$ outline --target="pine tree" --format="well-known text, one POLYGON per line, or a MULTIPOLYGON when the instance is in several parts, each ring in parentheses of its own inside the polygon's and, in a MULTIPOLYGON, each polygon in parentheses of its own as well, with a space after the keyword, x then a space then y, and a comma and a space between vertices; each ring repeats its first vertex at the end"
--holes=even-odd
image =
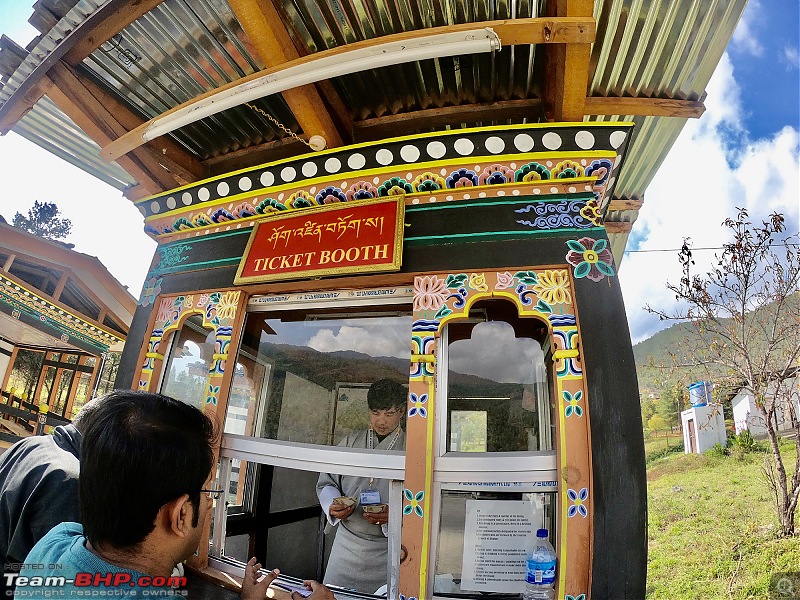
POLYGON ((18 212, 14 215, 13 226, 38 236, 53 240, 62 240, 70 234, 72 229, 72 224, 70 219, 61 216, 60 210, 55 203, 41 202, 37 200, 26 216, 18 212))

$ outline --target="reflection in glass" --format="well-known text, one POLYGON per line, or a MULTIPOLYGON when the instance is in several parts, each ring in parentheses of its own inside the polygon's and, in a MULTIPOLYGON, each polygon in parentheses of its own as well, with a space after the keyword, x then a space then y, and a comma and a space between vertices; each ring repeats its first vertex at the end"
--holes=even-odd
POLYGON ((171 346, 170 353, 165 369, 166 376, 160 392, 203 410, 207 390, 209 369, 214 352, 215 339, 213 331, 203 328, 201 315, 194 315, 186 319, 181 329, 174 334, 174 341, 171 346))
POLYGON ((76 371, 61 369, 61 376, 59 380, 57 392, 51 408, 51 412, 58 415, 63 416, 68 400, 72 382, 76 371))
POLYGON ((252 313, 247 316, 225 423, 225 432, 272 439, 334 446, 350 433, 368 428, 367 392, 370 384, 380 379, 391 379, 406 385, 409 373, 411 316, 396 313, 373 315, 308 315, 304 313, 252 313))
POLYGON ((42 365, 45 357, 45 353, 40 351, 21 349, 17 353, 13 367, 6 386, 6 390, 13 390, 16 403, 21 398, 25 400, 33 400, 33 395, 42 369, 42 365))
POLYGON ((519 319, 514 315, 496 314, 504 320, 492 320, 500 303, 485 303, 489 311, 482 313, 488 321, 478 323, 476 319, 450 323, 448 327, 447 377, 448 395, 448 452, 495 452, 552 450, 554 437, 553 407, 550 397, 545 353, 539 340, 545 340, 546 328, 535 319, 519 319))

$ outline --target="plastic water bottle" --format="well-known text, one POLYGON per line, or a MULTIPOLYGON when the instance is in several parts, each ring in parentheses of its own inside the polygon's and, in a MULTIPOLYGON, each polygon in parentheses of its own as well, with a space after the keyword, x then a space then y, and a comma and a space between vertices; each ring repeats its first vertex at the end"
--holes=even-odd
POLYGON ((548 529, 538 529, 534 545, 527 559, 526 585, 522 600, 553 600, 554 592, 556 561, 556 556, 553 546, 548 542, 548 529))

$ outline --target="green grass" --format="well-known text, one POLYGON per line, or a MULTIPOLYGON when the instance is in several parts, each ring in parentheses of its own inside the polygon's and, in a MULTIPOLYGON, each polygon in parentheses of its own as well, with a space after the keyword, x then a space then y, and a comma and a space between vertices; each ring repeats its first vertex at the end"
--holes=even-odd
POLYGON ((683 452, 683 440, 681 432, 676 432, 668 435, 660 434, 649 434, 645 439, 645 451, 647 464, 671 454, 678 452, 683 452))
MULTIPOLYGON (((800 570, 800 538, 781 538, 777 536, 778 524, 762 472, 763 454, 746 454, 739 459, 732 456, 720 458, 696 455, 674 454, 648 461, 648 484, 649 544, 647 599, 766 599, 770 597, 769 584, 772 573, 800 570)), ((793 468, 796 457, 793 447, 783 446, 787 471, 793 468)))

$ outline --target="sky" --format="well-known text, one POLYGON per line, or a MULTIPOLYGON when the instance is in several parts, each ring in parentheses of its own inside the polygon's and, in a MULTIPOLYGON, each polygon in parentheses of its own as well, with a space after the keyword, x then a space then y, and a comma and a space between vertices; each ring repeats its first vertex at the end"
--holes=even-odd
MULTIPOLYGON (((789 232, 800 232, 800 58, 797 51, 800 44, 800 3, 795 0, 750 0, 733 38, 707 87, 706 112, 700 119, 690 119, 647 190, 639 217, 634 225, 619 272, 632 339, 635 344, 669 325, 643 310, 646 304, 667 310, 674 305, 674 296, 665 288, 666 281, 677 282, 681 276, 676 252, 686 236, 698 247, 719 247, 727 240, 721 221, 736 214, 736 207, 746 207, 755 221, 774 211, 785 213, 789 232)), ((73 232, 68 239, 78 251, 97 257, 138 299, 156 244, 144 234, 141 214, 118 191, 12 133, 0 138, 0 161, 4 185, 0 203, 0 212, 10 223, 16 211, 26 213, 35 200, 54 202, 73 223, 73 232)), ((29 0, 0 0, 0 31, 24 46, 36 33, 26 22, 32 11, 29 0)), ((695 254, 698 272, 709 265, 714 251, 700 251, 695 254)))

